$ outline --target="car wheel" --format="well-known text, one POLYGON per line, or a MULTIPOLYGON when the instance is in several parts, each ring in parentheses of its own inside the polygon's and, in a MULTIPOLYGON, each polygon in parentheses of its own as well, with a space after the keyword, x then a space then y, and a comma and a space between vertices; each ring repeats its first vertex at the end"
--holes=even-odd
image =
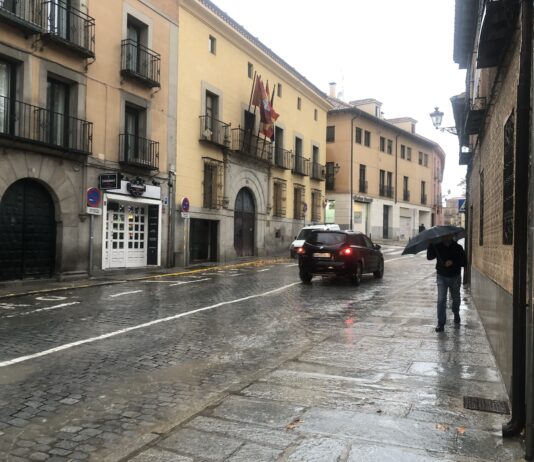
POLYGON ((380 279, 383 277, 384 271, 384 261, 382 260, 380 260, 379 266, 377 270, 374 273, 373 271, 374 278, 379 279, 380 279))
POLYGON ((359 286, 361 282, 362 276, 362 268, 361 263, 357 263, 356 266, 356 267, 352 275, 351 274, 351 279, 354 285, 359 286))
POLYGON ((302 282, 306 284, 310 284, 313 276, 312 275, 312 274, 306 271, 302 270, 299 273, 300 278, 302 282))

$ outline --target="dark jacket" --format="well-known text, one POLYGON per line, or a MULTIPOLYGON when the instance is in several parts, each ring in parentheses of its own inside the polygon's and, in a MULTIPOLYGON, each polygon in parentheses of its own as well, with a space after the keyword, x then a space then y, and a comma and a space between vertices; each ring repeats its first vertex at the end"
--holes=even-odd
POLYGON ((449 277, 453 277, 461 274, 461 267, 466 267, 466 255, 462 246, 453 241, 448 248, 442 243, 434 244, 429 246, 427 252, 427 259, 430 260, 437 258, 436 269, 438 275, 449 277), (443 263, 448 260, 453 260, 453 266, 446 268, 443 263))

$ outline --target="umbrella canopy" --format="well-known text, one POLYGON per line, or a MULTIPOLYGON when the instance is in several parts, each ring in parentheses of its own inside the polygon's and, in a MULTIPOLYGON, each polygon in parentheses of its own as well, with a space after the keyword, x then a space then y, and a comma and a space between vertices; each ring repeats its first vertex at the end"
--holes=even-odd
POLYGON ((427 249, 429 245, 441 242, 445 236, 452 235, 453 239, 457 240, 465 237, 465 229, 461 227, 442 225, 444 226, 435 226, 421 232, 410 240, 401 254, 417 254, 417 253, 427 249))

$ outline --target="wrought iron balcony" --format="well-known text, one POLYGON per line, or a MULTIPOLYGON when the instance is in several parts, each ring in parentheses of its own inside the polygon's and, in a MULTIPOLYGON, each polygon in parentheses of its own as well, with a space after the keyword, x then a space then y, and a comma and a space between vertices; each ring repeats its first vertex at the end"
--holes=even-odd
POLYGON ((426 203, 427 205, 427 195, 425 194, 421 194, 421 204, 425 205, 426 203))
POLYGON ((51 111, 45 108, 35 106, 16 100, 0 96, 0 138, 6 138, 31 144, 36 144, 64 151, 88 154, 92 153, 92 123, 63 114, 51 111))
POLYGON ((379 195, 383 197, 386 197, 393 198, 394 192, 394 187, 381 184, 379 186, 379 195))
POLYGON ((230 125, 209 116, 200 116, 200 140, 212 143, 221 146, 229 146, 231 141, 230 134, 230 125))
POLYGON ((0 3, 0 20, 4 20, 28 33, 38 33, 44 31, 42 25, 41 14, 42 10, 41 5, 43 0, 2 0, 0 3))
POLYGON ((159 142, 140 137, 134 134, 120 134, 120 163, 151 170, 159 170, 159 142))
POLYGON ((291 155, 292 155, 291 151, 284 149, 280 147, 276 146, 274 149, 274 165, 287 170, 291 169, 291 155))
POLYGON ((468 135, 479 134, 484 122, 486 111, 486 97, 479 97, 469 101, 468 99, 468 104, 465 121, 464 133, 468 135))
POLYGON ((314 179, 318 180, 323 181, 326 179, 326 171, 325 166, 316 162, 312 162, 311 174, 311 178, 314 179))
POLYGON ((92 17, 60 0, 49 0, 42 2, 41 14, 42 28, 44 29, 43 38, 60 44, 69 48, 87 58, 94 58, 95 30, 95 21, 92 17))
POLYGON ((364 193, 364 194, 368 192, 368 182, 364 180, 360 180, 359 183, 359 193, 364 193))
POLYGON ((403 200, 406 201, 410 201, 410 191, 408 190, 404 190, 403 193, 403 200))
POLYGON ((121 75, 132 78, 149 87, 160 87, 160 65, 161 59, 159 54, 147 48, 131 39, 126 39, 121 41, 121 75))
POLYGON ((292 156, 293 162, 292 173, 301 175, 306 176, 310 176, 310 167, 311 163, 309 159, 306 159, 301 156, 295 155, 292 156))
POLYGON ((253 135, 251 131, 246 131, 240 128, 231 129, 232 138, 231 143, 231 150, 262 161, 271 162, 273 151, 273 145, 269 140, 253 135))

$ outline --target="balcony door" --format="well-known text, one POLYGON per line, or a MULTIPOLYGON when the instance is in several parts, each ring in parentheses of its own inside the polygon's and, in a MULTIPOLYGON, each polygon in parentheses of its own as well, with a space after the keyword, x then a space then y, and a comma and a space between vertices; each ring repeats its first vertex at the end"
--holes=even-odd
POLYGON ((11 106, 13 102, 10 98, 12 92, 13 76, 12 65, 9 63, 4 61, 0 61, 0 133, 10 133, 9 127, 10 113, 11 106))
POLYGON ((140 111, 130 106, 126 106, 125 111, 125 135, 124 154, 126 162, 130 162, 130 163, 138 161, 140 157, 139 146, 140 116, 140 111))
POLYGON ((237 256, 254 256, 255 216, 255 207, 253 193, 247 188, 242 188, 239 192, 236 198, 234 212, 234 246, 237 256))
POLYGON ((52 79, 48 79, 47 86, 47 107, 48 111, 47 118, 47 143, 63 147, 68 147, 68 128, 67 124, 68 120, 69 96, 69 88, 68 84, 52 79))
POLYGON ((48 11, 47 10, 48 18, 48 31, 55 36, 68 40, 69 38, 69 18, 70 0, 50 0, 47 5, 48 11))

